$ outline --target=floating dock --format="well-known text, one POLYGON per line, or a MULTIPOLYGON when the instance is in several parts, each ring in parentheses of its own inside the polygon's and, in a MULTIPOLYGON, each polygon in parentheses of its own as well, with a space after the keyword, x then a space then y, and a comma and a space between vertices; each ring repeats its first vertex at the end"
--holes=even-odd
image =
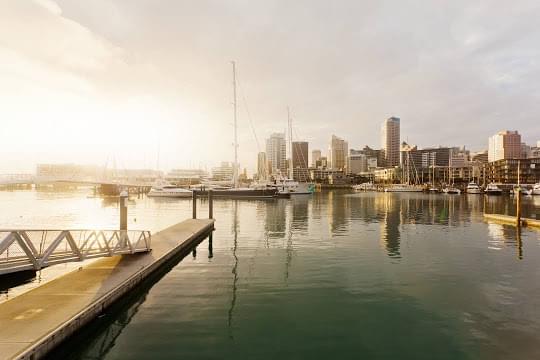
MULTIPOLYGON (((517 224, 517 220, 515 216, 502 215, 498 214, 484 214, 484 220, 492 221, 504 224, 516 226, 517 224)), ((540 228, 540 220, 536 219, 524 218, 520 218, 520 225, 526 227, 531 227, 540 228)))
POLYGON ((214 219, 189 219, 152 235, 152 252, 129 255, 120 255, 101 259, 0 304, 0 359, 37 359, 42 357, 82 327, 97 317, 109 306, 153 273, 181 254, 196 246, 214 230, 214 219))

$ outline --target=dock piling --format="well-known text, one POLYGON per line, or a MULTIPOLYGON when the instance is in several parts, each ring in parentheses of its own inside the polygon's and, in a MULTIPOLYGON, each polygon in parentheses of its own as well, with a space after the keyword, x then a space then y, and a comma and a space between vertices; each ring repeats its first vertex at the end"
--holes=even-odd
POLYGON ((120 230, 127 230, 127 203, 128 195, 127 191, 122 191, 120 194, 120 230))
POLYGON ((209 215, 209 219, 213 219, 213 193, 212 189, 209 189, 208 192, 208 197, 209 215))
POLYGON ((193 204, 192 207, 192 218, 194 219, 198 218, 196 216, 197 211, 196 213, 197 204, 196 202, 197 198, 197 194, 195 190, 192 193, 193 204))
POLYGON ((521 225, 521 188, 518 188, 518 190, 516 194, 516 226, 520 227, 521 225))

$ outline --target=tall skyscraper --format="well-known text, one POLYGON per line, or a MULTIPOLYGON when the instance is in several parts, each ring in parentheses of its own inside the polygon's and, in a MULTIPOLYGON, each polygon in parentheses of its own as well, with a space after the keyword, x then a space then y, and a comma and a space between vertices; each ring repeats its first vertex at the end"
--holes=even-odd
POLYGON ((293 174, 293 178, 297 181, 303 182, 307 181, 309 177, 308 166, 308 142, 302 141, 296 141, 292 143, 292 156, 293 174))
POLYGON ((284 133, 273 133, 266 141, 266 152, 267 160, 271 166, 270 170, 272 175, 280 173, 285 176, 287 172, 286 149, 286 142, 284 133))
POLYGON ((489 138, 488 157, 488 161, 491 162, 503 159, 511 159, 520 158, 522 155, 521 140, 521 136, 518 131, 514 131, 504 130, 506 131, 501 131, 494 135, 489 138))
POLYGON ((400 163, 400 119, 396 117, 390 117, 384 121, 382 126, 381 133, 382 136, 381 147, 384 151, 384 156, 385 162, 388 167, 398 166, 400 163))
POLYGON ((268 175, 268 162, 267 157, 265 152, 259 152, 258 154, 257 169, 258 180, 263 180, 267 179, 268 175))
POLYGON ((346 168, 346 164, 348 153, 348 142, 334 135, 332 135, 329 146, 329 156, 328 154, 329 165, 328 163, 329 168, 338 170, 346 168))
POLYGON ((321 150, 313 150, 312 153, 312 167, 317 167, 317 162, 321 159, 322 153, 321 155, 321 150))

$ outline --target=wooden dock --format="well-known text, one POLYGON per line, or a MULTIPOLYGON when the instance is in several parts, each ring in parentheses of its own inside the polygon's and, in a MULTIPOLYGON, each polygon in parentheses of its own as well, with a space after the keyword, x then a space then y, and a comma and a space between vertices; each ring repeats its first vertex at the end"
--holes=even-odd
MULTIPOLYGON (((484 214, 484 219, 486 220, 508 225, 517 226, 517 220, 515 216, 511 216, 498 214, 484 214)), ((536 219, 524 218, 520 218, 520 226, 529 227, 540 228, 540 220, 536 219)))
POLYGON ((189 219, 152 235, 152 252, 131 255, 120 255, 101 259, 0 304, 0 359, 39 359, 79 329, 102 313, 105 309, 140 283, 151 274, 198 244, 214 230, 214 219, 189 219))

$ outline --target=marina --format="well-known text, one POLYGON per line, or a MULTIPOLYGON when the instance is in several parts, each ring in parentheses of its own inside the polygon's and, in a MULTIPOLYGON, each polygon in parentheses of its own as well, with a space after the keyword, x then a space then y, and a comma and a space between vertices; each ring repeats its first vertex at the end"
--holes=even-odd
MULTIPOLYGON (((106 310, 83 330, 85 341, 77 340, 79 334, 56 349, 51 358, 69 357, 76 360, 99 354, 99 358, 136 358, 142 354, 158 354, 162 357, 233 355, 238 351, 262 358, 273 358, 277 353, 271 343, 281 342, 280 353, 291 357, 299 351, 295 345, 300 337, 307 347, 323 357, 331 350, 353 351, 359 339, 353 333, 369 333, 374 320, 390 311, 395 315, 384 323, 377 323, 375 333, 361 342, 363 348, 377 354, 388 356, 414 352, 414 345, 403 342, 390 352, 380 337, 407 322, 415 323, 415 334, 422 337, 432 356, 449 359, 479 352, 495 359, 517 352, 526 357, 535 357, 536 349, 522 346, 535 340, 538 321, 533 315, 534 304, 515 315, 496 294, 487 293, 482 284, 504 285, 509 280, 501 274, 512 275, 512 288, 504 295, 516 301, 536 296, 540 289, 528 284, 537 266, 536 256, 540 256, 539 232, 525 226, 518 234, 513 226, 485 220, 483 213, 498 213, 515 217, 515 202, 508 196, 450 196, 412 193, 356 192, 344 189, 316 192, 311 196, 269 201, 214 199, 214 217, 218 220, 211 249, 199 245, 196 252, 168 270, 158 282, 131 292, 129 303, 106 310), (499 333, 495 324, 499 318, 486 309, 488 305, 509 320, 522 322, 523 327, 499 333), (329 327, 343 333, 326 347, 317 340, 329 327), (299 303, 320 314, 320 322, 299 308, 299 303), (188 329, 206 332, 197 342, 188 329), (345 317, 358 320, 339 330, 344 325, 339 319, 345 317), (451 337, 439 330, 442 323, 453 330, 451 337), (282 324, 294 320, 300 327, 287 329, 282 324), (455 286, 467 286, 467 293, 454 293, 455 286), (469 335, 480 330, 490 341, 469 335), (417 279, 414 270, 422 268, 425 275, 417 279), (475 321, 463 323, 462 312, 475 321), (268 332, 263 329, 281 327, 281 332, 268 332), (212 337, 215 347, 204 346, 212 337), (330 313, 326 312, 331 306, 339 306, 330 313), (449 277, 455 285, 445 284, 449 277)), ((60 227, 84 226, 83 214, 91 209, 97 216, 93 221, 105 228, 118 222, 117 204, 86 197, 85 191, 47 192, 26 191, 0 192, 3 203, 24 207, 31 203, 35 210, 22 220, 12 215, 2 220, 15 226, 20 220, 38 227, 55 220, 60 227), (44 217, 39 213, 42 208, 53 209, 63 217, 57 219, 44 217)), ((162 229, 175 224, 177 219, 191 217, 193 199, 133 198, 129 200, 128 228, 141 227, 152 231, 152 258, 162 229)), ((53 285, 67 276, 77 276, 80 265, 72 262, 73 268, 57 265, 41 270, 39 275, 22 284, 4 288, 4 305, 53 285)), ((522 199, 523 218, 540 218, 540 197, 527 196, 522 199)), ((83 269, 103 269, 114 265, 113 257, 83 265, 83 269)), ((197 199, 197 213, 203 218, 208 212, 208 199, 197 199)), ((404 341, 413 339, 404 331, 404 341)))

